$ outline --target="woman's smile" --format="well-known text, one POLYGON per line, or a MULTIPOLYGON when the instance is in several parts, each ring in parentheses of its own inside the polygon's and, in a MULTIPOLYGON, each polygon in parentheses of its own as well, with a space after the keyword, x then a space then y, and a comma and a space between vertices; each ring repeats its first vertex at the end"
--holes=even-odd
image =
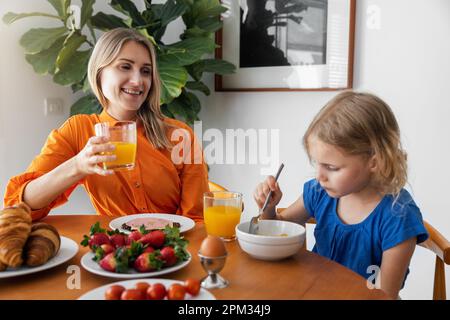
POLYGON ((152 66, 149 52, 144 46, 134 41, 130 41, 124 44, 117 58, 109 65, 102 70, 101 75, 101 79, 102 91, 107 100, 107 106, 108 112, 117 119, 132 119, 145 101, 152 85, 152 66))

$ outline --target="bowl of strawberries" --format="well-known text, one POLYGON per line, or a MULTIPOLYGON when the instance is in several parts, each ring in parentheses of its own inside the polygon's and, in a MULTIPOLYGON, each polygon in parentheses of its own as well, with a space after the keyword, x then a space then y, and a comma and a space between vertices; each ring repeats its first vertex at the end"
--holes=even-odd
POLYGON ((186 266, 191 260, 191 256, 187 249, 188 241, 181 235, 178 227, 173 227, 167 226, 162 230, 146 230, 142 228, 129 234, 125 234, 117 229, 113 230, 108 230, 101 228, 98 222, 91 227, 89 235, 84 235, 81 245, 91 249, 81 258, 81 265, 89 272, 99 275, 114 278, 121 278, 125 279, 150 277, 168 273, 178 270, 186 266))

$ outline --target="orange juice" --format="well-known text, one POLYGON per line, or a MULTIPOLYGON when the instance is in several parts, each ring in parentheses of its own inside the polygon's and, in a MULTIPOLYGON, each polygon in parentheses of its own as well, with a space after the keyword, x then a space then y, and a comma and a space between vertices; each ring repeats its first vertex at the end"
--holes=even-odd
POLYGON ((114 154, 118 157, 115 161, 107 162, 103 163, 104 169, 113 169, 126 168, 130 169, 134 168, 135 163, 136 151, 136 143, 122 142, 113 141, 109 143, 116 145, 116 149, 109 154, 114 154))
POLYGON ((204 221, 206 229, 208 234, 218 236, 224 238, 224 240, 231 240, 235 238, 235 229, 236 225, 240 222, 241 212, 241 208, 230 206, 221 205, 219 206, 215 206, 207 207, 204 211, 204 221))

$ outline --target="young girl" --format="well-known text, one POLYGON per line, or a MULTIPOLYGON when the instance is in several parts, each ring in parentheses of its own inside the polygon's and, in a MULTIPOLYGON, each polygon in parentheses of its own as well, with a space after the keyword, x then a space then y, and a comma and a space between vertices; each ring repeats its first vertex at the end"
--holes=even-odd
POLYGON ((316 178, 305 183, 303 189, 303 194, 292 204, 280 213, 276 213, 276 206, 281 199, 282 193, 274 178, 270 176, 262 183, 258 184, 253 197, 261 209, 269 190, 273 191, 272 197, 263 215, 264 219, 276 219, 293 221, 303 225, 310 217, 314 217, 317 223, 314 233, 316 241, 313 251, 337 262, 368 278, 378 271, 377 285, 392 298, 397 298, 409 271, 408 267, 416 245, 426 240, 428 235, 423 223, 421 213, 408 192, 403 188, 407 180, 407 170, 406 155, 401 146, 399 129, 396 119, 388 105, 379 98, 371 94, 346 91, 333 98, 318 114, 308 128, 303 139, 304 146, 316 170, 316 178))

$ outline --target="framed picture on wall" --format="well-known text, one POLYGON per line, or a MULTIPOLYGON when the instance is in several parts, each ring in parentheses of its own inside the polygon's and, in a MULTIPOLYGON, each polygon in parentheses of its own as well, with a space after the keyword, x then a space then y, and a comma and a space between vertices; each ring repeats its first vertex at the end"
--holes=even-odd
POLYGON ((223 17, 224 26, 216 35, 217 43, 221 46, 216 51, 216 57, 226 60, 236 65, 236 73, 222 76, 216 74, 215 83, 215 91, 328 91, 352 88, 353 76, 353 59, 356 0, 222 0, 223 4, 230 9, 223 17))

